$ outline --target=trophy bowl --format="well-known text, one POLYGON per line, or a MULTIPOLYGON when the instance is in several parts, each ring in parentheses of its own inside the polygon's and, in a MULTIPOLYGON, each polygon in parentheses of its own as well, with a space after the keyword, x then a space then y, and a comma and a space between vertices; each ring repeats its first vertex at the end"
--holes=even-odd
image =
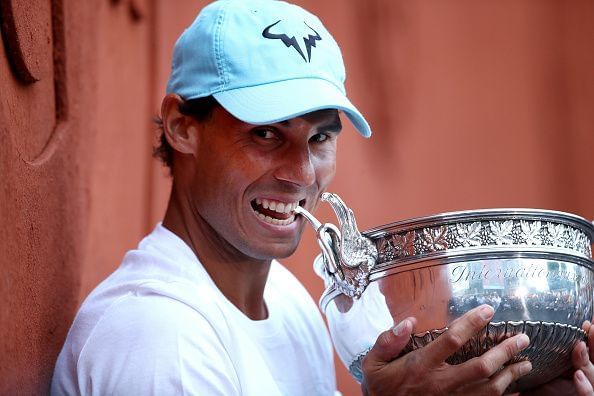
POLYGON ((414 334, 402 354, 421 348, 443 333, 451 322, 476 306, 486 303, 494 308, 495 314, 490 324, 447 360, 451 364, 458 364, 482 354, 493 346, 514 335, 525 332, 530 338, 529 346, 509 361, 530 360, 534 369, 510 387, 509 391, 523 391, 547 382, 571 368, 571 351, 576 343, 585 339, 582 323, 593 318, 594 278, 591 244, 594 233, 593 224, 578 216, 556 211, 529 209, 489 209, 449 213, 397 222, 362 232, 358 231, 352 211, 334 194, 325 193, 322 198, 330 203, 338 216, 339 226, 319 223, 310 213, 300 210, 315 228, 322 253, 315 261, 316 272, 325 279, 326 289, 320 300, 320 306, 327 319, 331 336, 339 357, 356 380, 362 380, 361 362, 380 334, 407 317, 414 316, 417 320, 414 334))

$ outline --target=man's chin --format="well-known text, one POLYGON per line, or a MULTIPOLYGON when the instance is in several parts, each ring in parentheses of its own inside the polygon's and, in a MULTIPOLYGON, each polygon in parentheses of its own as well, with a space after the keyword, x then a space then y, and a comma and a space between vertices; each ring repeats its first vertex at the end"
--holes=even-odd
POLYGON ((293 255, 297 249, 297 247, 295 247, 293 248, 288 250, 282 253, 278 254, 275 258, 279 259, 283 259, 289 257, 293 255))
POLYGON ((288 257, 294 254, 297 249, 298 244, 285 244, 271 244, 262 249, 258 249, 260 252, 253 252, 252 257, 266 260, 283 259, 288 257))

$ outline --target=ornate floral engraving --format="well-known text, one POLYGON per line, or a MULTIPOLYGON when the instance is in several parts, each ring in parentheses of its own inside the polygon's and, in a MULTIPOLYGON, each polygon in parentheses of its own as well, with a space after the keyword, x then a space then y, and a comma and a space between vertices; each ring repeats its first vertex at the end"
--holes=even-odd
POLYGON ((481 230, 482 226, 480 222, 475 222, 471 223, 466 223, 456 224, 456 228, 458 235, 455 239, 464 247, 477 246, 481 246, 481 230))
POLYGON ((358 267, 354 268, 342 267, 342 278, 332 277, 336 289, 347 296, 355 299, 360 297, 369 283, 368 277, 372 268, 367 263, 363 263, 358 267))
POLYGON ((382 262, 388 262, 394 260, 397 256, 396 250, 393 244, 393 236, 389 236, 384 238, 379 239, 377 245, 379 260, 382 262))
POLYGON ((415 235, 415 231, 410 231, 402 235, 395 234, 393 237, 394 245, 398 257, 400 258, 410 256, 415 254, 414 243, 415 235))
POLYGON ((540 234, 541 226, 541 221, 526 221, 522 220, 520 223, 521 231, 522 229, 521 235, 527 245, 541 245, 541 238, 540 234))
POLYGON ((423 233, 422 244, 425 249, 430 252, 444 250, 448 248, 448 244, 446 238, 449 229, 445 226, 441 226, 434 228, 427 228, 423 229, 423 233))
POLYGON ((512 220, 508 220, 504 222, 490 221, 489 223, 491 231, 491 236, 497 245, 509 245, 513 244, 513 239, 511 234, 513 229, 514 224, 512 220))
POLYGON ((583 254, 587 254, 588 250, 587 248, 588 246, 588 239, 586 235, 580 232, 575 243, 575 249, 579 251, 585 253, 583 254))
POLYGON ((550 239, 550 243, 555 247, 565 247, 565 227, 563 224, 559 224, 547 223, 547 229, 549 233, 550 239))
POLYGON ((580 233, 578 229, 569 229, 568 232, 569 238, 568 238, 566 247, 572 249, 578 250, 579 239, 579 235, 580 233))
POLYGON ((551 247, 569 250, 589 258, 592 257, 591 241, 587 234, 578 228, 574 228, 569 225, 548 221, 544 223, 539 220, 509 220, 476 221, 471 223, 463 222, 429 228, 424 228, 386 235, 376 240, 380 263, 385 263, 395 260, 402 259, 439 251, 495 246, 523 246, 527 245, 546 248, 551 247))

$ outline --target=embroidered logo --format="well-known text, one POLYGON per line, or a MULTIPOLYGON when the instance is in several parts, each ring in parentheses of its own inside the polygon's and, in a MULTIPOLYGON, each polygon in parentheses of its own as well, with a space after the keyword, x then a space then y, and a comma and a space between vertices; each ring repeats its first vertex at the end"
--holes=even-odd
POLYGON ((274 33, 270 32, 271 28, 272 28, 282 21, 278 19, 278 21, 268 26, 263 30, 262 35, 264 38, 271 39, 280 39, 284 44, 287 48, 292 47, 298 52, 305 62, 311 62, 311 52, 313 47, 316 47, 316 41, 323 40, 320 36, 314 29, 304 22, 307 27, 313 31, 314 35, 310 34, 306 37, 303 37, 303 40, 307 54, 307 58, 294 35, 291 37, 284 33, 274 33))

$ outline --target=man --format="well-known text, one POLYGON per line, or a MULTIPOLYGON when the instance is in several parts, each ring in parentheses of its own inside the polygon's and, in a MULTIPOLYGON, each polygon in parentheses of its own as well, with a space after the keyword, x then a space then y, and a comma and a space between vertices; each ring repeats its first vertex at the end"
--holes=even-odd
MULTIPOLYGON (((329 395, 336 391, 330 341, 318 310, 304 288, 276 259, 290 256, 297 246, 306 222, 293 212, 297 205, 314 212, 320 195, 334 176, 337 139, 341 129, 340 109, 364 137, 372 134, 366 121, 344 94, 344 67, 338 46, 317 18, 298 7, 280 1, 260 0, 221 0, 206 7, 176 43, 167 94, 162 103, 162 138, 157 153, 171 168, 173 186, 164 221, 133 250, 127 253, 120 267, 93 291, 80 308, 58 360, 52 384, 52 394, 100 394, 329 395)), ((482 305, 453 324, 450 330, 425 349, 394 361, 414 328, 414 317, 406 320, 381 335, 365 361, 363 391, 370 394, 394 394, 398 392, 501 393, 510 383, 530 370, 530 362, 501 366, 528 344, 527 336, 516 336, 469 363, 450 367, 443 361, 490 320, 494 310, 482 305)))

